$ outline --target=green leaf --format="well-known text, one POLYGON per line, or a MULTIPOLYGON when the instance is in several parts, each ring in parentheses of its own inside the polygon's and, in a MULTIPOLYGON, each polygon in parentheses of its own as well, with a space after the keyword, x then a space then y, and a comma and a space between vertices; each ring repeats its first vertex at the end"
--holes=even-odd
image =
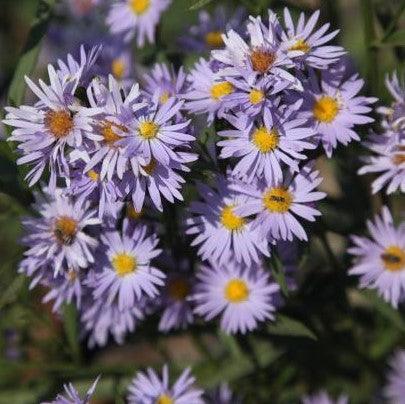
POLYGON ((81 352, 79 340, 78 314, 75 305, 71 304, 66 304, 63 309, 63 314, 64 326, 65 332, 69 347, 71 355, 73 359, 76 363, 80 363, 81 352))
POLYGON ((399 30, 389 35, 382 43, 382 45, 405 47, 405 30, 399 30))
POLYGON ((400 314, 399 311, 395 310, 391 305, 378 296, 376 292, 372 290, 364 290, 361 294, 369 301, 378 312, 388 320, 397 328, 402 332, 405 333, 405 321, 400 314))
POLYGON ((273 253, 270 259, 272 274, 274 278, 280 287, 281 290, 284 296, 288 297, 289 293, 289 292, 282 263, 275 253, 273 253))
POLYGON ((28 38, 22 54, 18 63, 12 80, 10 86, 8 94, 8 101, 10 105, 16 106, 22 103, 25 95, 26 86, 24 78, 25 75, 29 75, 34 70, 40 50, 42 38, 43 38, 47 31, 48 25, 51 18, 53 6, 54 6, 57 0, 39 0, 37 14, 32 24, 28 38))
POLYGON ((200 0, 198 1, 190 7, 190 10, 195 10, 200 8, 206 5, 212 1, 213 0, 200 0))
POLYGON ((299 321, 283 315, 278 315, 274 324, 270 324, 267 328, 267 331, 271 334, 283 336, 300 337, 309 338, 314 340, 318 340, 316 336, 306 325, 299 321))

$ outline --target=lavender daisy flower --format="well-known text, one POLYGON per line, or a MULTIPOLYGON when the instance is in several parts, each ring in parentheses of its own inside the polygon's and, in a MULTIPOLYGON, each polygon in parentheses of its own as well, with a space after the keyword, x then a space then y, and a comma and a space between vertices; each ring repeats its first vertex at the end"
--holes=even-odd
POLYGON ((100 378, 100 375, 94 382, 89 389, 86 394, 82 399, 77 391, 71 383, 64 385, 64 388, 66 396, 58 394, 54 401, 48 402, 44 402, 41 404, 89 404, 92 396, 93 396, 97 384, 100 378))
POLYGON ((208 122, 212 123, 216 115, 222 116, 224 109, 224 101, 234 90, 234 85, 223 77, 220 73, 213 70, 209 63, 205 59, 201 58, 190 73, 188 79, 190 86, 184 97, 187 100, 186 107, 191 113, 198 114, 208 114, 208 122))
MULTIPOLYGON (((81 312, 81 320, 83 332, 83 336, 88 334, 88 345, 90 349, 96 346, 103 347, 107 344, 110 333, 117 344, 123 344, 125 336, 136 329, 138 323, 144 319, 144 308, 142 302, 138 302, 130 308, 120 310, 117 302, 108 302, 108 297, 105 295, 99 299, 95 300, 88 298, 84 303, 81 312)), ((89 283, 91 286, 94 282, 93 278, 89 283)))
POLYGON ((233 334, 240 332, 244 334, 258 327, 258 323, 268 320, 273 320, 275 308, 273 304, 273 296, 279 289, 278 285, 270 281, 268 273, 258 267, 245 267, 230 260, 227 264, 210 266, 203 266, 197 274, 197 283, 195 289, 190 298, 195 304, 194 312, 202 316, 208 321, 221 314, 221 327, 226 333, 233 334))
POLYGON ((387 383, 384 389, 384 395, 387 400, 392 404, 401 404, 405 403, 405 350, 398 350, 390 360, 390 370, 387 376, 387 383))
POLYGON ((23 244, 29 248, 24 254, 26 258, 21 263, 19 271, 31 276, 42 266, 51 262, 56 277, 64 268, 86 268, 89 264, 94 262, 93 253, 94 249, 97 245, 97 241, 89 235, 87 227, 96 225, 100 223, 95 210, 90 210, 88 204, 81 201, 74 201, 63 194, 61 189, 57 189, 53 197, 48 195, 38 201, 34 208, 41 216, 23 219, 23 224, 26 229, 26 233, 22 240, 23 244))
POLYGON ((208 401, 206 401, 210 404, 242 404, 242 402, 241 398, 236 396, 231 390, 228 384, 226 383, 221 383, 221 385, 217 388, 216 388, 214 392, 208 395, 208 401))
POLYGON ((354 264, 349 271, 349 275, 360 275, 360 286, 363 288, 369 288, 376 289, 379 295, 396 308, 404 296, 405 284, 405 224, 403 221, 398 228, 394 227, 392 216, 387 207, 383 207, 381 215, 376 215, 374 222, 368 220, 367 225, 371 238, 366 237, 352 236, 352 241, 354 246, 348 249, 349 253, 355 257, 354 264))
POLYGON ((156 27, 159 22, 162 13, 167 9, 172 0, 121 0, 111 5, 106 21, 112 34, 117 34, 124 35, 125 41, 130 41, 135 35, 137 47, 144 47, 146 40, 150 43, 154 43, 155 39, 155 31, 156 27))
POLYGON ((139 84, 135 84, 130 88, 129 92, 125 91, 121 84, 116 81, 112 76, 109 76, 108 85, 108 89, 97 81, 93 81, 87 92, 90 105, 103 109, 103 115, 95 126, 96 138, 97 141, 95 150, 79 150, 71 156, 76 159, 81 159, 87 162, 84 172, 88 172, 101 162, 100 179, 107 177, 110 181, 115 173, 120 180, 131 163, 131 158, 136 156, 128 156, 124 151, 124 134, 130 131, 129 125, 136 114, 147 105, 140 100, 139 84), (122 98, 122 92, 126 95, 122 98))
POLYGON ((175 147, 190 147, 190 142, 196 138, 184 132, 189 125, 190 121, 181 120, 176 122, 174 118, 183 106, 183 101, 178 101, 173 97, 168 99, 162 106, 157 99, 152 99, 152 106, 135 117, 129 126, 129 131, 123 132, 124 139, 120 142, 122 146, 126 148, 126 154, 130 155, 137 154, 142 156, 146 164, 150 164, 153 158, 164 165, 168 165, 170 161, 182 161, 174 150, 175 147))
POLYGON ((187 299, 191 291, 194 280, 193 276, 190 272, 190 263, 186 260, 175 260, 166 253, 162 260, 170 265, 172 269, 168 272, 165 286, 162 292, 160 305, 162 309, 159 325, 159 331, 166 332, 176 329, 185 329, 190 324, 194 323, 194 317, 192 307, 190 303, 187 299), (174 272, 173 268, 177 269, 174 272))
POLYGON ((268 78, 262 77, 258 79, 254 77, 240 77, 236 79, 232 78, 228 78, 229 82, 233 85, 234 91, 226 97, 224 99, 224 109, 228 111, 231 110, 235 112, 243 111, 248 116, 253 117, 263 113, 264 109, 273 107, 271 101, 275 95, 289 88, 290 84, 287 82, 279 81, 272 77, 268 78))
POLYGON ((319 211, 313 207, 314 202, 318 201, 327 195, 323 192, 315 191, 316 188, 322 181, 318 171, 313 171, 308 167, 304 167, 300 173, 294 175, 288 172, 284 175, 284 179, 268 181, 257 180, 250 184, 243 182, 235 183, 234 190, 249 196, 249 200, 235 209, 235 213, 243 217, 247 217, 253 215, 258 215, 253 222, 252 227, 259 230, 260 236, 271 240, 275 239, 292 240, 294 236, 301 240, 308 240, 307 234, 297 218, 304 219, 310 221, 315 221, 316 217, 322 215, 319 211))
POLYGON ((340 396, 337 400, 333 400, 325 391, 322 391, 318 393, 311 396, 307 396, 302 399, 302 404, 348 404, 349 402, 347 397, 345 396, 340 396))
POLYGON ((315 131, 319 136, 328 157, 331 157, 333 151, 339 143, 346 145, 353 140, 359 141, 361 137, 352 129, 356 125, 360 125, 369 123, 375 120, 365 115, 371 111, 369 105, 377 101, 376 98, 356 96, 364 85, 364 81, 356 74, 344 81, 344 73, 340 73, 337 69, 330 72, 321 72, 321 81, 320 83, 312 70, 309 76, 309 86, 304 93, 306 100, 303 108, 308 110, 308 115, 313 121, 315 131))
POLYGON ((212 55, 215 59, 224 64, 224 68, 219 71, 225 76, 238 76, 242 73, 249 76, 267 76, 271 75, 282 81, 287 81, 298 90, 302 90, 302 86, 299 80, 287 70, 294 66, 286 52, 281 47, 278 39, 279 25, 276 15, 269 10, 269 18, 267 27, 262 21, 260 17, 255 18, 251 17, 247 27, 249 38, 248 44, 239 34, 232 30, 222 37, 225 44, 225 49, 212 51, 212 55))
POLYGON ((129 222, 125 220, 123 226, 123 235, 116 231, 109 231, 105 234, 101 235, 101 245, 99 263, 102 272, 96 275, 93 294, 95 299, 101 298, 106 292, 107 296, 107 303, 112 303, 118 296, 118 306, 120 310, 129 309, 145 294, 150 297, 156 297, 159 293, 157 286, 164 285, 163 279, 166 277, 160 270, 151 266, 150 261, 161 253, 161 250, 157 249, 158 240, 155 235, 146 238, 147 228, 144 226, 139 226, 129 229, 129 222))
POLYGON ((23 156, 17 160, 17 164, 28 164, 33 166, 26 176, 31 187, 40 179, 45 168, 49 165, 50 171, 50 187, 55 188, 57 175, 69 175, 69 166, 65 155, 68 147, 73 148, 80 147, 84 138, 95 140, 92 129, 93 117, 101 111, 97 108, 88 108, 82 107, 74 96, 75 92, 80 80, 81 74, 76 74, 73 78, 57 73, 52 65, 48 65, 48 71, 51 85, 46 85, 42 80, 36 85, 26 76, 27 83, 31 89, 40 100, 35 106, 6 107, 7 114, 4 123, 15 128, 8 140, 19 143, 17 147, 23 156))
POLYGON ((78 163, 71 173, 69 192, 82 202, 88 200, 98 208, 98 215, 100 219, 106 215, 114 217, 117 215, 118 211, 117 203, 118 199, 117 187, 118 181, 114 176, 112 180, 108 180, 107 178, 101 179, 100 175, 101 169, 100 165, 93 168, 86 172, 84 172, 84 164, 78 163))
POLYGON ((61 306, 66 303, 68 304, 73 303, 80 310, 83 291, 83 287, 82 283, 84 277, 79 270, 71 269, 67 272, 59 275, 55 278, 50 278, 43 284, 50 288, 50 290, 44 297, 42 301, 44 304, 54 300, 53 307, 53 312, 58 312, 61 306))
POLYGON ((386 193, 390 194, 398 190, 405 193, 405 136, 398 135, 398 143, 393 140, 391 133, 371 136, 370 141, 363 144, 374 154, 363 159, 365 165, 359 169, 358 174, 362 175, 375 172, 379 176, 372 182, 372 192, 375 194, 386 186, 386 193))
POLYGON ((252 261, 260 262, 259 253, 269 257, 269 252, 266 240, 259 237, 259 232, 253 229, 250 221, 236 214, 234 210, 247 203, 249 198, 243 194, 239 194, 231 190, 233 179, 228 175, 227 179, 221 176, 217 178, 215 190, 204 184, 197 184, 197 189, 203 201, 193 202, 190 208, 192 216, 185 221, 188 227, 186 234, 195 236, 191 246, 200 245, 198 252, 202 259, 223 262, 227 262, 231 256, 235 258, 237 262, 244 262, 249 266, 252 261))
POLYGON ((234 11, 221 5, 215 8, 211 15, 205 10, 201 10, 198 15, 198 24, 191 26, 188 30, 187 34, 181 37, 179 41, 181 45, 188 53, 190 51, 203 52, 224 47, 224 42, 222 37, 228 30, 232 29, 239 33, 242 33, 244 25, 243 23, 245 18, 245 10, 241 7, 236 8, 234 11))
POLYGON ((403 77, 399 79, 397 72, 393 72, 392 76, 391 78, 388 74, 385 79, 385 83, 388 90, 394 99, 394 101, 390 107, 381 107, 377 108, 378 112, 384 115, 387 121, 382 123, 384 129, 391 130, 395 132, 403 132, 405 129, 405 82, 403 77))
POLYGON ((314 32, 314 28, 319 18, 320 10, 315 11, 306 23, 304 13, 301 13, 297 25, 295 29, 291 15, 288 9, 284 7, 284 21, 286 28, 286 32, 283 31, 281 37, 282 47, 286 49, 290 58, 295 62, 297 67, 301 68, 305 65, 320 69, 324 69, 334 62, 338 61, 341 56, 345 54, 344 48, 338 46, 324 45, 330 41, 338 34, 339 29, 326 34, 330 24, 325 24, 320 28, 314 32))
POLYGON ((122 191, 122 195, 132 194, 132 200, 135 210, 139 212, 141 211, 144 203, 146 194, 148 193, 153 204, 159 211, 163 211, 162 197, 172 203, 177 199, 183 202, 183 197, 180 192, 185 180, 174 170, 180 170, 188 173, 191 170, 183 163, 188 163, 196 160, 198 157, 195 153, 178 152, 176 156, 178 161, 170 161, 167 166, 152 158, 148 165, 141 159, 139 159, 138 165, 132 164, 132 172, 127 174, 124 178, 122 184, 119 186, 122 191))
POLYGON ((155 64, 149 74, 144 75, 145 87, 146 93, 151 97, 153 97, 157 91, 160 104, 165 104, 172 96, 179 100, 185 90, 186 80, 186 75, 182 66, 176 73, 173 66, 168 67, 165 63, 160 64, 155 64))
POLYGON ((171 388, 169 384, 169 374, 167 364, 163 368, 161 379, 153 369, 148 368, 146 373, 139 371, 129 387, 129 393, 127 398, 129 404, 179 404, 202 404, 205 402, 202 399, 203 391, 194 387, 195 379, 191 374, 190 368, 186 368, 171 388))
POLYGON ((240 176, 247 176, 249 182, 255 177, 265 177, 268 182, 282 179, 282 163, 287 164, 293 171, 298 171, 298 161, 307 158, 301 152, 307 149, 312 149, 316 147, 312 142, 313 131, 310 127, 306 127, 306 120, 296 116, 295 112, 299 106, 299 102, 287 108, 282 117, 279 118, 271 113, 270 109, 265 108, 262 120, 255 120, 243 114, 236 116, 227 115, 226 119, 230 122, 235 129, 221 131, 217 134, 227 139, 217 142, 218 146, 222 147, 220 157, 224 158, 235 157, 241 158, 233 169, 233 174, 240 176))

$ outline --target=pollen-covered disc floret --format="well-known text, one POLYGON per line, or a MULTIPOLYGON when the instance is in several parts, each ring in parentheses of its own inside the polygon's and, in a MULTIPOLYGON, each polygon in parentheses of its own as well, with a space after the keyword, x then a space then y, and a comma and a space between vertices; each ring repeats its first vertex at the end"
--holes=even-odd
POLYGON ((203 391, 195 386, 195 379, 191 374, 191 368, 185 369, 173 385, 169 385, 169 373, 168 366, 164 364, 161 377, 152 369, 148 368, 146 372, 141 371, 136 374, 129 387, 127 399, 129 404, 136 404, 140 403, 151 404, 204 404, 202 397, 203 391))
POLYGON ((353 246, 347 251, 354 256, 354 263, 348 274, 360 276, 360 286, 375 289, 388 302, 395 307, 404 299, 405 287, 405 227, 403 222, 397 227, 394 226, 392 217, 387 207, 383 207, 381 214, 376 216, 374 221, 369 221, 367 225, 370 237, 352 236, 353 246))
POLYGON ((197 283, 191 298, 195 304, 195 313, 202 316, 208 321, 219 315, 221 316, 221 329, 230 334, 240 333, 244 334, 257 328, 260 322, 273 319, 275 308, 273 304, 274 295, 279 288, 277 284, 271 282, 268 273, 255 265, 246 267, 231 260, 226 263, 203 266, 197 274, 197 283))

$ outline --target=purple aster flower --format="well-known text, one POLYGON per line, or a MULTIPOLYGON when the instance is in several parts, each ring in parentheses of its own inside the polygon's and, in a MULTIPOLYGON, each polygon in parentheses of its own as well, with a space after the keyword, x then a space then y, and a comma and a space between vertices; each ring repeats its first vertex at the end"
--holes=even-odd
POLYGON ((347 397, 345 396, 340 396, 337 400, 333 400, 325 391, 321 391, 321 392, 315 394, 311 396, 307 396, 302 398, 302 404, 348 404, 349 402, 347 397))
POLYGON ((177 73, 171 65, 170 67, 163 63, 156 63, 148 74, 144 75, 145 87, 145 91, 150 97, 154 96, 157 91, 160 104, 165 104, 172 96, 179 100, 185 90, 186 80, 186 75, 182 66, 177 73))
POLYGON ((243 217, 247 217, 253 215, 257 215, 256 219, 252 222, 252 227, 259 230, 260 236, 271 240, 275 239, 292 240, 294 236, 301 240, 308 240, 307 234, 297 218, 304 219, 313 222, 321 213, 313 207, 314 202, 318 201, 327 195, 323 192, 315 191, 316 188, 322 181, 318 171, 313 171, 308 167, 304 167, 300 172, 294 175, 289 172, 285 174, 283 179, 269 181, 261 180, 257 180, 250 183, 240 182, 235 183, 234 190, 241 193, 245 194, 250 198, 246 202, 235 209, 235 213, 243 217))
POLYGON ((79 393, 71 383, 64 385, 64 388, 66 396, 58 394, 54 401, 48 402, 44 402, 41 404, 89 404, 92 396, 93 395, 100 377, 100 375, 94 382, 89 389, 84 397, 80 399, 79 393))
POLYGON ((241 7, 236 8, 236 10, 231 10, 230 8, 220 5, 215 8, 211 15, 205 10, 201 10, 198 15, 198 24, 191 26, 186 34, 181 37, 179 41, 184 50, 189 51, 204 52, 213 49, 223 48, 224 44, 222 35, 231 29, 232 29, 239 33, 243 33, 245 16, 245 10, 241 7))
POLYGON ((162 262, 169 263, 171 270, 168 271, 165 286, 162 292, 160 304, 162 312, 159 323, 159 331, 166 332, 177 329, 184 329, 195 321, 191 304, 187 299, 191 291, 194 281, 193 276, 190 272, 190 264, 187 259, 179 260, 174 260, 170 255, 166 254, 162 258, 162 262))
POLYGON ((395 404, 405 404, 405 350, 398 350, 390 360, 390 370, 387 376, 387 383, 384 389, 384 396, 390 403, 395 404))
POLYGON ((132 158, 136 158, 136 156, 130 156, 124 152, 124 134, 130 131, 129 125, 139 110, 145 108, 146 103, 141 102, 140 96, 139 85, 135 84, 127 91, 111 76, 109 76, 108 85, 108 89, 97 81, 93 81, 87 92, 90 105, 103 109, 103 114, 99 119, 94 129, 97 142, 94 150, 79 150, 71 156, 77 159, 82 159, 87 162, 85 169, 86 172, 92 169, 101 162, 100 179, 107 177, 110 181, 115 173, 120 180, 132 162, 132 158))
POLYGON ((231 77, 227 79, 234 86, 234 91, 226 97, 224 99, 224 109, 236 112, 241 111, 252 117, 262 114, 265 108, 272 108, 272 100, 276 94, 278 94, 290 87, 290 83, 276 80, 274 77, 265 78, 267 77, 256 78, 251 76, 246 78, 242 76, 236 79, 231 77))
POLYGON ((242 404, 242 402, 241 398, 236 396, 231 390, 228 384, 226 383, 221 383, 221 385, 212 392, 214 393, 209 394, 207 403, 212 404, 242 404))
POLYGON ((192 202, 190 209, 192 216, 187 219, 186 223, 188 227, 186 234, 195 236, 191 246, 200 245, 198 253, 204 261, 208 259, 213 261, 226 262, 233 256, 237 262, 244 262, 249 266, 252 261, 261 262, 258 253, 269 256, 267 241, 259 237, 259 232, 253 229, 251 222, 243 217, 236 214, 234 210, 247 203, 249 199, 246 195, 234 192, 230 188, 233 182, 232 177, 228 175, 227 179, 221 176, 217 176, 216 188, 213 189, 204 184, 197 184, 197 189, 203 201, 192 202))
POLYGON ((377 108, 377 111, 385 116, 386 120, 387 121, 383 121, 383 128, 388 130, 392 130, 395 132, 405 132, 405 84, 404 77, 399 78, 397 72, 394 72, 391 78, 388 74, 385 79, 385 83, 388 90, 394 99, 394 101, 390 107, 381 107, 377 108))
POLYGON ((101 242, 99 260, 98 264, 102 271, 96 275, 93 294, 95 299, 101 298, 107 292, 107 303, 111 303, 118 297, 118 306, 120 310, 131 308, 145 294, 150 297, 156 297, 159 293, 157 286, 163 286, 165 275, 159 270, 151 265, 150 261, 162 252, 156 248, 159 239, 154 235, 146 237, 147 230, 146 226, 137 226, 130 229, 129 222, 125 220, 123 226, 123 235, 116 231, 109 231, 100 236, 101 242))
MULTIPOLYGON (((135 330, 138 324, 144 317, 144 308, 142 302, 138 302, 132 307, 125 309, 119 309, 117 301, 111 302, 108 301, 108 296, 104 295, 99 299, 94 300, 89 298, 84 302, 81 312, 81 319, 83 335, 88 335, 88 347, 93 348, 96 346, 103 347, 107 344, 110 333, 117 344, 122 344, 126 335, 135 330)), ((91 280, 88 284, 93 284, 95 280, 91 280)))
POLYGON ((172 0, 120 0, 112 4, 106 21, 112 34, 117 34, 124 35, 125 41, 130 41, 135 35, 137 47, 144 47, 146 40, 150 43, 154 43, 155 39, 155 31, 156 27, 159 22, 162 13, 167 9, 172 0))
POLYGON ((98 215, 100 219, 106 215, 116 217, 119 210, 119 204, 118 200, 119 196, 117 192, 119 182, 117 178, 113 177, 111 181, 107 178, 101 179, 100 175, 101 169, 100 165, 95 167, 84 173, 84 163, 78 162, 71 171, 71 175, 69 187, 69 192, 81 201, 90 201, 93 205, 97 206, 98 211, 98 215))
POLYGON ((53 300, 53 311, 57 312, 63 304, 68 303, 66 304, 74 303, 75 306, 80 309, 83 292, 83 286, 82 284, 84 276, 80 270, 74 269, 70 269, 69 271, 59 275, 55 278, 48 276, 48 279, 43 284, 50 288, 49 292, 44 297, 42 302, 47 303, 53 300))
POLYGON ((38 197, 38 201, 34 206, 40 217, 33 217, 24 219, 23 224, 26 230, 22 242, 28 249, 24 254, 26 258, 20 263, 20 272, 31 276, 37 271, 41 272, 41 268, 46 267, 51 263, 55 276, 61 273, 63 269, 78 268, 85 268, 94 261, 93 253, 98 241, 89 235, 87 227, 96 225, 101 222, 96 217, 96 210, 89 210, 89 204, 81 201, 75 201, 63 194, 61 189, 57 189, 52 197, 48 194, 43 198, 38 197))
POLYGON ((142 372, 138 372, 129 387, 128 402, 130 404, 180 404, 201 404, 205 403, 202 399, 203 391, 193 386, 195 382, 195 378, 191 376, 191 372, 189 368, 185 369, 171 388, 169 382, 169 374, 167 365, 164 365, 161 378, 153 369, 148 368, 146 373, 142 372))
POLYGON ((381 215, 376 215, 374 222, 368 220, 367 225, 371 238, 356 236, 352 236, 353 247, 349 248, 348 251, 355 258, 353 267, 349 270, 349 275, 360 275, 360 287, 376 289, 379 295, 396 308, 404 296, 405 284, 405 222, 401 222, 398 228, 394 227, 392 216, 387 207, 383 207, 381 215))
POLYGON ((338 46, 324 45, 330 41, 338 34, 339 29, 326 34, 330 24, 325 24, 320 28, 314 32, 315 26, 319 19, 320 11, 315 11, 306 23, 304 13, 301 13, 296 28, 295 27, 290 13, 288 9, 284 7, 284 21, 287 31, 283 31, 281 37, 282 47, 286 49, 290 58, 295 62, 297 67, 301 68, 305 65, 320 69, 326 68, 331 64, 339 60, 345 53, 344 49, 338 46))
POLYGON ((179 152, 175 154, 177 161, 171 160, 166 166, 153 158, 147 165, 143 159, 139 159, 138 164, 132 163, 132 172, 128 172, 120 186, 122 195, 132 195, 132 199, 135 210, 141 212, 144 203, 146 194, 148 193, 153 204, 159 211, 163 211, 162 197, 172 203, 176 200, 184 201, 180 192, 185 180, 174 170, 180 170, 188 173, 190 170, 185 164, 196 160, 198 157, 195 153, 179 152))
POLYGON ((269 10, 269 18, 267 27, 262 21, 260 17, 251 17, 247 27, 249 38, 248 44, 236 31, 230 30, 223 38, 225 45, 225 49, 217 50, 212 51, 212 56, 226 66, 219 71, 225 76, 240 76, 241 74, 249 76, 273 76, 282 81, 287 81, 298 90, 302 90, 302 86, 299 80, 287 70, 294 66, 284 49, 281 48, 278 38, 278 34, 280 26, 274 13, 269 10))
POLYGON ((331 157, 333 151, 339 143, 346 145, 353 140, 359 141, 360 137, 353 129, 355 125, 360 125, 369 123, 375 120, 365 115, 371 111, 370 105, 378 100, 375 98, 360 96, 356 96, 364 85, 364 81, 356 74, 344 81, 344 69, 340 72, 341 65, 338 68, 322 72, 320 82, 313 71, 310 72, 308 84, 309 84, 304 92, 304 109, 308 111, 308 116, 313 122, 315 131, 319 136, 328 157, 331 157))
MULTIPOLYGON (((94 116, 101 112, 96 108, 84 108, 74 96, 83 71, 83 65, 79 69, 78 74, 71 75, 66 72, 67 76, 61 71, 57 72, 52 65, 48 65, 48 70, 50 81, 50 85, 45 84, 41 79, 38 86, 26 77, 27 84, 40 100, 35 106, 6 107, 7 114, 4 123, 14 127, 10 140, 19 143, 17 147, 22 156, 17 160, 17 164, 28 164, 33 166, 26 177, 29 181, 30 187, 40 179, 45 168, 49 165, 50 171, 50 188, 56 188, 56 177, 60 175, 69 175, 69 167, 66 157, 67 149, 81 146, 84 138, 92 140, 96 139, 91 126, 94 116)), ((68 66, 71 62, 76 66, 74 61, 68 60, 68 66)))
POLYGON ((282 164, 289 166, 292 170, 297 171, 299 160, 307 159, 305 155, 300 153, 306 149, 312 149, 316 147, 312 141, 314 133, 310 127, 306 127, 306 119, 297 117, 296 111, 300 105, 299 101, 292 106, 288 107, 282 116, 278 117, 267 108, 264 109, 263 119, 253 119, 243 113, 236 116, 227 115, 226 119, 237 129, 224 130, 217 134, 227 139, 217 142, 218 146, 222 147, 220 157, 224 158, 235 157, 241 158, 233 169, 233 174, 240 176, 247 176, 249 182, 255 177, 264 176, 268 182, 282 179, 282 164))
POLYGON ((398 142, 396 142, 391 133, 387 132, 381 135, 374 135, 370 137, 370 141, 363 144, 374 154, 363 158, 365 165, 357 171, 361 175, 375 172, 379 176, 372 182, 372 192, 375 194, 386 186, 386 193, 390 194, 398 190, 405 193, 405 133, 397 136, 398 142))
POLYGON ((224 101, 234 90, 234 85, 223 77, 218 71, 214 71, 209 63, 205 59, 201 58, 190 73, 188 79, 190 86, 184 97, 187 100, 186 107, 191 113, 198 114, 208 114, 208 122, 212 123, 216 115, 222 116, 225 106, 224 101))
POLYGON ((136 116, 128 127, 129 131, 123 132, 124 139, 121 141, 121 145, 126 148, 126 155, 141 155, 146 165, 152 162, 152 158, 164 165, 168 165, 171 160, 181 162, 181 158, 173 149, 179 147, 190 148, 190 142, 196 138, 184 132, 189 125, 190 121, 181 120, 176 122, 174 118, 183 106, 183 101, 178 101, 172 96, 161 106, 158 99, 152 100, 152 105, 146 110, 136 116))
POLYGON ((244 334, 258 327, 258 323, 268 320, 273 320, 275 308, 273 304, 274 295, 279 289, 278 285, 270 281, 269 274, 258 266, 247 267, 230 260, 227 264, 208 266, 203 266, 197 274, 197 283, 195 289, 190 298, 195 304, 195 313, 202 316, 208 321, 221 314, 221 329, 230 334, 240 333, 244 334))

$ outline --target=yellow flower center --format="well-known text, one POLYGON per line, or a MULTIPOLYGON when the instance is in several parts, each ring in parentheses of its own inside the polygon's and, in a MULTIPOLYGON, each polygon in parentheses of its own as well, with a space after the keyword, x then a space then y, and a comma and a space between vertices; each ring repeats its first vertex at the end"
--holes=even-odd
POLYGON ((405 269, 405 250, 397 246, 393 245, 386 248, 384 252, 380 255, 383 262, 385 269, 393 272, 405 269))
POLYGON ((118 276, 122 277, 134 272, 136 270, 137 266, 137 262, 134 256, 130 255, 126 253, 117 253, 112 259, 112 265, 115 271, 118 276))
POLYGON ((68 136, 72 129, 74 124, 73 119, 71 115, 68 111, 62 110, 55 111, 50 109, 45 115, 44 123, 46 127, 56 139, 64 138, 64 137, 68 136))
POLYGON ((182 301, 186 298, 190 291, 190 286, 186 279, 178 278, 174 279, 169 283, 168 288, 168 292, 169 296, 176 300, 182 301))
POLYGON ((231 280, 226 284, 224 292, 225 297, 229 302, 234 303, 239 303, 248 299, 249 295, 249 290, 246 282, 240 278, 236 278, 231 280))
POLYGON ((222 32, 220 31, 211 31, 213 32, 208 32, 205 36, 205 41, 208 46, 212 48, 221 48, 224 44, 224 42, 222 36, 222 32))
POLYGON ((104 142, 109 146, 114 146, 115 142, 122 139, 122 135, 121 137, 117 132, 120 131, 124 132, 128 132, 128 130, 124 125, 120 125, 109 121, 103 121, 101 125, 101 134, 104 138, 104 142))
POLYGON ((339 111, 339 106, 338 102, 335 98, 328 96, 323 96, 318 99, 315 103, 313 107, 313 114, 316 120, 320 122, 328 123, 332 122, 335 118, 339 111))
POLYGON ((275 150, 279 143, 279 135, 276 129, 269 130, 263 126, 256 129, 252 136, 252 142, 257 148, 261 153, 267 153, 275 150))
POLYGON ((276 55, 274 53, 257 49, 252 51, 250 55, 250 59, 252 66, 253 70, 254 70, 262 74, 266 73, 272 66, 274 63, 276 59, 276 55))
POLYGON ((156 404, 172 404, 174 403, 173 399, 171 399, 168 395, 164 394, 161 394, 156 401, 156 404))
POLYGON ((140 136, 144 139, 147 140, 155 138, 157 136, 159 129, 159 127, 155 122, 151 121, 144 121, 139 124, 139 128, 138 128, 140 136))
POLYGON ((232 205, 228 205, 223 208, 220 215, 220 221, 223 226, 227 229, 231 231, 236 231, 240 230, 244 227, 245 223, 245 219, 243 217, 236 215, 233 211, 234 206, 232 205))
POLYGON ((249 95, 249 99, 252 104, 255 105, 263 101, 265 97, 265 95, 263 91, 256 89, 254 89, 250 91, 249 95))
POLYGON ((154 171, 155 170, 157 165, 157 161, 156 160, 152 158, 149 164, 142 166, 143 170, 149 175, 152 175, 154 171))
POLYGON ((137 211, 133 205, 131 204, 133 203, 128 203, 126 208, 126 212, 127 216, 134 220, 136 220, 140 218, 143 214, 142 209, 141 211, 137 211))
POLYGON ((289 209, 293 200, 291 193, 286 189, 282 187, 274 187, 265 192, 263 196, 263 204, 270 212, 283 213, 287 212, 289 209))
POLYGON ((159 102, 162 104, 165 104, 168 100, 170 97, 170 93, 168 91, 164 91, 160 96, 159 98, 159 102))
POLYGON ((56 219, 54 227, 54 234, 56 238, 59 242, 63 244, 68 245, 72 243, 77 232, 77 221, 69 216, 61 216, 56 219))
POLYGON ((224 81, 213 85, 210 90, 211 97, 215 100, 219 100, 223 97, 232 93, 234 89, 233 85, 230 82, 224 81))
POLYGON ((111 70, 114 77, 119 80, 122 79, 125 73, 125 64, 123 60, 119 58, 115 58, 117 59, 114 59, 111 66, 111 70))
POLYGON ((150 7, 150 0, 130 0, 130 2, 129 3, 132 10, 136 15, 141 15, 145 13, 150 7))
POLYGON ((302 40, 303 39, 299 39, 288 49, 291 51, 302 51, 303 53, 307 53, 311 48, 306 41, 302 40))
POLYGON ((98 181, 100 176, 99 173, 98 173, 94 170, 90 170, 87 172, 87 176, 93 181, 96 182, 98 181))
POLYGON ((395 153, 392 158, 392 162, 396 165, 398 166, 404 163, 405 163, 405 153, 404 153, 398 152, 400 153, 395 153))

